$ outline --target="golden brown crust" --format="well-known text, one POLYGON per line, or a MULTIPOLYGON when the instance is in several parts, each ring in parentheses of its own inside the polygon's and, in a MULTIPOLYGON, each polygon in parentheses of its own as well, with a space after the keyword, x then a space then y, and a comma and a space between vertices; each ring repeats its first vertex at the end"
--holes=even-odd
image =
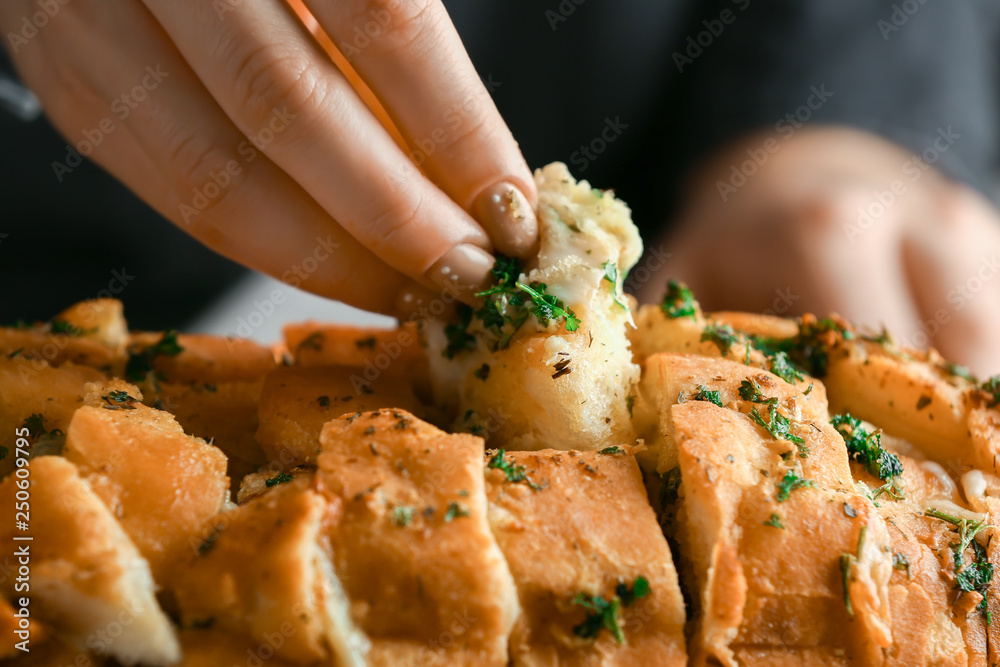
MULTIPOLYGON (((321 547, 323 530, 329 521, 336 521, 340 503, 330 502, 314 490, 311 478, 302 477, 293 482, 281 484, 254 501, 208 520, 190 549, 183 555, 172 584, 185 627, 211 626, 239 635, 249 645, 264 645, 281 636, 280 646, 272 646, 275 657, 297 663, 328 661, 338 652, 331 647, 339 644, 328 637, 330 625, 342 619, 331 620, 328 605, 343 607, 340 617, 346 617, 346 601, 331 593, 340 589, 340 583, 333 579, 328 553, 321 547)), ((360 661, 364 647, 362 643, 353 652, 360 661)), ((354 629, 341 627, 342 634, 351 635, 354 629)))
MULTIPOLYGON (((201 334, 176 334, 176 341, 182 349, 177 355, 161 354, 153 356, 152 365, 160 380, 177 383, 214 383, 258 380, 276 366, 273 351, 249 339, 234 337, 224 337, 201 334)), ((161 341, 165 335, 158 333, 136 332, 130 336, 128 347, 130 354, 140 353, 161 341)))
POLYGON ((8 455, 0 458, 0 479, 14 470, 15 428, 21 427, 31 415, 40 415, 45 434, 36 434, 30 438, 35 454, 57 454, 61 452, 62 438, 59 434, 65 432, 74 411, 79 407, 86 392, 85 387, 87 383, 106 379, 104 374, 94 369, 68 362, 59 367, 52 367, 41 361, 35 362, 17 358, 10 360, 0 356, 0 422, 5 426, 0 432, 0 447, 6 448, 8 455))
POLYGON ((669 549, 646 499, 641 475, 633 457, 625 447, 615 453, 542 451, 505 453, 505 462, 524 467, 536 490, 524 482, 510 483, 501 469, 488 469, 486 475, 491 525, 517 584, 523 615, 510 638, 512 665, 686 665, 684 629, 685 611, 669 549), (609 600, 619 584, 633 585, 640 575, 649 582, 650 595, 623 609, 622 626, 625 643, 620 645, 604 630, 594 641, 574 635, 573 628, 584 621, 588 612, 572 601, 577 594, 600 595, 609 600))
POLYGON ((470 435, 448 435, 402 410, 383 410, 336 418, 322 430, 318 477, 325 491, 342 502, 343 514, 328 532, 336 569, 350 598, 354 620, 373 642, 369 665, 419 664, 423 661, 440 659, 451 665, 504 665, 507 661, 507 637, 519 611, 514 585, 505 560, 488 528, 482 468, 483 440, 470 435))
POLYGON ((869 659, 890 642, 887 583, 891 566, 881 546, 888 542, 884 523, 869 500, 837 482, 840 475, 819 479, 824 468, 814 465, 811 473, 804 472, 808 459, 784 461, 746 416, 701 400, 672 406, 671 411, 678 449, 685 510, 682 552, 695 563, 701 590, 700 619, 691 651, 697 665, 712 659, 735 665, 729 645, 792 646, 841 650, 858 659, 869 659), (853 624, 846 610, 840 554, 850 554, 856 559, 851 570, 850 596, 856 617, 853 624), (783 501, 779 484, 790 469, 814 483, 789 492, 783 501), (731 591, 746 591, 743 607, 737 610, 729 595, 731 591))
POLYGON ((382 408, 397 408, 424 416, 424 410, 406 381, 395 374, 377 378, 373 381, 357 384, 354 370, 343 366, 292 367, 277 368, 266 377, 258 409, 259 426, 256 435, 269 461, 277 468, 288 468, 299 464, 315 462, 320 450, 319 437, 324 424, 338 416, 382 408))
POLYGON ((88 385, 86 404, 75 412, 67 430, 63 455, 78 466, 83 477, 118 519, 149 563, 155 579, 162 583, 169 581, 171 568, 189 546, 189 539, 201 529, 204 521, 221 510, 228 497, 229 479, 226 474, 226 458, 220 451, 199 439, 188 436, 169 413, 145 406, 137 400, 115 401, 111 392, 123 392, 134 400, 142 397, 134 386, 118 380, 88 385))
MULTIPOLYGON (((172 624, 160 609, 154 596, 155 586, 147 563, 111 512, 78 473, 74 465, 62 457, 42 456, 31 461, 30 610, 33 615, 71 643, 83 646, 99 644, 103 652, 125 664, 167 665, 178 661, 180 654, 172 624), (122 631, 112 642, 107 637, 112 623, 122 631)), ((23 544, 12 539, 18 533, 12 520, 0 526, 0 541, 4 563, 23 544)), ((14 508, 17 478, 12 475, 0 484, 0 500, 4 507, 14 508)), ((20 598, 25 592, 15 593, 13 576, 0 581, 1 590, 8 599, 20 598)))

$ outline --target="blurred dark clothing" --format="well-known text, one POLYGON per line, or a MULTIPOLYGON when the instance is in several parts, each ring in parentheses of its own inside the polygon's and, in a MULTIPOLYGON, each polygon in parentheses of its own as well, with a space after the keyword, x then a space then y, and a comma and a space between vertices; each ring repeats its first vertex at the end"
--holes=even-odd
MULTIPOLYGON (((613 188, 633 208, 635 220, 647 239, 664 226, 683 195, 684 175, 711 152, 749 132, 769 129, 787 137, 804 124, 844 124, 877 133, 921 155, 942 131, 957 139, 933 164, 944 172, 989 194, 998 167, 998 35, 1000 4, 962 0, 697 0, 666 2, 659 0, 542 0, 444 0, 477 67, 532 167, 559 159, 597 188, 613 188)), ((9 287, 0 303, 0 321, 47 318, 67 304, 106 291, 114 269, 136 276, 120 294, 133 327, 157 329, 183 325, 244 271, 187 238, 89 162, 57 180, 50 163, 65 159, 66 145, 42 119, 26 124, 0 111, 0 173, 4 204, 0 243, 0 280, 9 287)))

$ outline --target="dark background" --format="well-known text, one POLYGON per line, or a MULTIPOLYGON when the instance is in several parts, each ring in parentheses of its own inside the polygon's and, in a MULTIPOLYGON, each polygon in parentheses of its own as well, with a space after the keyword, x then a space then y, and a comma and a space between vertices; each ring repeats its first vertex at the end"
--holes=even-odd
MULTIPOLYGON (((842 123, 875 132, 920 153, 942 127, 952 126, 965 138, 935 166, 988 193, 997 169, 998 66, 997 32, 1000 3, 931 0, 896 3, 866 0, 724 0, 680 2, 634 0, 445 0, 470 53, 533 168, 561 159, 577 177, 616 191, 630 205, 646 239, 664 226, 683 195, 683 175, 705 155, 745 133, 769 127, 805 102, 811 87, 823 85, 835 94, 809 122, 842 123), (589 160, 579 149, 597 139, 609 121, 621 130, 600 154, 589 160)), ((113 271, 135 277, 116 296, 124 301, 131 327, 145 329, 183 327, 245 273, 243 269, 205 249, 156 214, 89 161, 57 181, 51 162, 65 160, 67 144, 42 117, 28 122, 0 110, 0 285, 0 322, 47 319, 66 306, 118 286, 113 271)), ((14 72, 0 56, 0 72, 14 72)))

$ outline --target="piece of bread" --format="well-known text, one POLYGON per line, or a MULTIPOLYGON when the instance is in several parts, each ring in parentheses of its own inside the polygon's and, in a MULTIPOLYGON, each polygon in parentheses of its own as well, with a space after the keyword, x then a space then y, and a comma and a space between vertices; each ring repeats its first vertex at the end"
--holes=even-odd
POLYGON ((188 436, 169 413, 144 406, 137 387, 118 380, 87 385, 86 403, 75 412, 67 429, 63 456, 78 467, 81 475, 119 521, 150 565, 154 577, 163 587, 170 581, 171 570, 182 555, 191 548, 190 544, 206 520, 221 511, 228 500, 230 483, 226 473, 226 458, 219 450, 200 439, 188 436))
POLYGON ((55 368, 40 360, 8 359, 0 356, 0 422, 4 427, 0 432, 0 479, 14 470, 15 429, 28 426, 33 455, 59 454, 62 449, 64 434, 74 411, 81 405, 87 383, 106 379, 103 373, 92 368, 67 362, 55 368))
POLYGON ((749 415, 753 409, 766 421, 770 418, 767 405, 743 399, 739 390, 743 383, 753 382, 765 398, 778 398, 779 411, 791 421, 790 429, 800 437, 809 440, 809 457, 800 457, 798 446, 787 440, 782 440, 782 451, 791 452, 799 459, 811 478, 821 479, 830 486, 845 487, 849 485, 850 473, 845 449, 838 435, 831 432, 825 394, 820 383, 803 380, 792 384, 763 369, 724 359, 686 354, 660 353, 647 358, 635 410, 637 427, 649 450, 640 454, 640 460, 647 460, 661 475, 676 466, 678 453, 673 431, 671 407, 683 396, 684 400, 696 400, 701 387, 716 393, 722 405, 749 415))
POLYGON ((341 417, 330 421, 322 431, 317 475, 325 491, 340 502, 343 511, 329 531, 335 570, 350 598, 353 620, 373 642, 367 663, 373 666, 464 665, 482 667, 508 664, 507 639, 519 611, 515 588, 508 566, 489 528, 482 468, 484 449, 482 439, 469 435, 449 435, 403 411, 382 410, 341 417))
POLYGON ((352 381, 355 370, 341 366, 290 366, 276 369, 266 377, 258 408, 259 426, 255 435, 270 462, 269 470, 287 469, 300 464, 314 464, 320 451, 319 435, 325 423, 344 414, 367 411, 379 408, 397 408, 424 416, 424 409, 413 393, 409 384, 394 375, 381 376, 361 385, 352 381))
POLYGON ((685 609, 669 548, 646 498, 641 473, 629 448, 617 448, 606 453, 568 451, 508 452, 489 456, 495 465, 486 471, 490 524, 513 575, 523 612, 510 638, 511 664, 516 667, 540 665, 621 666, 644 664, 668 667, 687 665, 684 634, 685 609), (615 599, 619 585, 633 591, 641 577, 648 586, 648 594, 621 605, 620 613, 611 615, 623 634, 620 644, 607 628, 598 630, 593 638, 583 626, 592 612, 573 600, 598 596, 608 603, 615 599), (520 482, 518 470, 527 476, 520 482))
POLYGON ((871 422, 888 433, 909 441, 927 456, 943 464, 973 467, 1000 474, 1000 462, 995 469, 994 457, 1000 450, 1000 441, 989 438, 972 441, 968 422, 971 403, 971 392, 964 382, 943 370, 933 362, 892 351, 882 344, 863 341, 844 344, 838 354, 831 355, 827 376, 823 377, 833 412, 846 412, 871 422))
POLYGON ((534 307, 529 298, 526 307, 513 306, 513 298, 528 298, 524 290, 508 284, 510 292, 486 308, 499 309, 521 324, 505 324, 500 333, 487 326, 481 315, 472 314, 465 331, 467 344, 455 351, 449 348, 449 333, 441 323, 428 323, 425 334, 436 400, 454 412, 457 428, 474 431, 488 438, 491 446, 523 450, 547 448, 589 450, 634 442, 629 406, 640 368, 633 363, 625 331, 633 317, 621 291, 624 276, 641 255, 641 243, 626 206, 609 192, 596 191, 585 181, 575 182, 564 165, 558 162, 535 172, 539 193, 538 214, 541 246, 536 265, 511 278, 555 298, 580 322, 572 325, 568 316, 555 316, 543 321, 529 311, 534 307))
POLYGON ((144 395, 143 403, 154 406, 172 414, 185 432, 207 441, 222 452, 227 459, 227 473, 236 489, 242 478, 268 463, 268 458, 255 436, 258 428, 258 412, 264 379, 225 381, 211 383, 176 383, 158 382, 156 387, 144 395))
POLYGON ((683 498, 678 537, 682 556, 693 564, 701 596, 696 605, 698 621, 690 649, 694 665, 719 663, 735 667, 740 648, 808 651, 833 658, 844 655, 866 665, 892 643, 888 589, 892 561, 883 548, 889 540, 883 519, 866 497, 855 492, 852 484, 836 485, 839 474, 821 482, 815 466, 812 479, 803 469, 804 460, 794 456, 784 461, 772 438, 763 436, 746 415, 701 400, 671 406, 683 498), (809 481, 784 493, 781 486, 789 474, 809 481))
MULTIPOLYGON (((78 473, 74 465, 62 457, 42 456, 32 460, 30 468, 31 490, 30 532, 15 531, 14 520, 6 521, 0 528, 0 541, 6 558, 25 545, 30 551, 30 612, 73 645, 90 648, 100 655, 114 658, 123 665, 172 665, 179 661, 181 654, 172 623, 159 607, 155 596, 156 588, 148 564, 112 512, 78 473), (34 538, 29 542, 16 542, 13 537, 26 534, 34 538)), ((0 485, 0 500, 4 507, 14 508, 17 476, 10 475, 0 485)), ((15 599, 25 593, 14 593, 14 578, 6 578, 0 584, 7 599, 15 599)))
POLYGON ((323 535, 327 522, 336 520, 340 508, 314 489, 311 478, 301 477, 293 481, 280 483, 257 499, 208 520, 195 548, 182 555, 172 584, 184 627, 211 627, 241 637, 247 646, 271 645, 274 657, 294 663, 333 662, 344 667, 363 667, 369 642, 350 622, 347 599, 333 569, 323 535))
POLYGON ((111 299, 97 299, 74 304, 47 323, 0 328, 0 355, 23 362, 24 372, 43 364, 58 366, 68 362, 97 369, 105 373, 121 374, 125 361, 123 334, 127 333, 127 325, 123 316, 121 302, 111 299))

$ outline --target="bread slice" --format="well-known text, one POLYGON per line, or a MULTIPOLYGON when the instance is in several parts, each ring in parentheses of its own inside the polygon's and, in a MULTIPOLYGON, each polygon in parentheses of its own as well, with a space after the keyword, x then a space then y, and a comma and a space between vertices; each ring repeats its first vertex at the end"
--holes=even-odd
MULTIPOLYGON (((30 467, 31 493, 31 530, 26 532, 14 531, 14 521, 5 522, 0 531, 4 555, 24 546, 30 550, 30 612, 70 643, 92 649, 100 656, 112 657, 123 665, 172 665, 180 659, 180 650, 172 624, 158 605, 149 565, 111 511, 80 475, 74 465, 61 457, 44 456, 33 459, 30 467), (31 542, 14 542, 14 536, 31 535, 31 542)), ((14 508, 17 477, 9 476, 0 486, 0 501, 7 507, 14 508)), ((0 585, 8 600, 16 597, 13 578, 8 578, 0 585)))
POLYGON ((172 567, 187 552, 205 520, 220 512, 228 501, 230 481, 226 474, 227 461, 221 451, 198 438, 188 436, 169 413, 145 406, 136 387, 119 380, 87 385, 85 404, 76 411, 67 429, 63 455, 78 467, 81 475, 114 515, 148 561, 154 577, 162 587, 168 584, 172 567))
POLYGON ((523 613, 510 639, 512 666, 527 667, 536 665, 593 666, 637 665, 682 666, 687 664, 684 633, 685 609, 670 551, 648 502, 641 474, 629 447, 605 452, 552 451, 492 453, 486 477, 490 524, 514 577, 523 613), (648 595, 620 602, 620 612, 610 616, 622 631, 620 644, 607 628, 588 631, 582 626, 593 613, 580 603, 599 595, 605 603, 614 600, 619 586, 635 591, 640 577, 648 586, 648 595))
POLYGON ((359 384, 351 378, 357 371, 345 366, 290 366, 276 369, 266 377, 258 409, 259 425, 256 436, 271 463, 270 469, 284 469, 302 464, 314 464, 320 451, 319 436, 324 423, 342 415, 386 407, 407 410, 423 416, 422 406, 407 383, 395 375, 387 375, 359 384))
POLYGON ((329 529, 335 570, 350 597, 353 620, 373 642, 367 661, 372 666, 464 665, 480 667, 507 665, 507 639, 519 611, 515 588, 506 562, 488 526, 482 468, 483 440, 470 435, 449 435, 403 411, 381 410, 340 417, 329 422, 322 431, 318 476, 320 485, 342 506, 342 515, 329 529))
POLYGON ((592 189, 586 181, 574 182, 564 164, 554 163, 535 173, 539 192, 538 214, 541 244, 536 267, 526 267, 514 280, 526 284, 545 285, 544 293, 556 298, 580 320, 574 327, 564 315, 542 321, 528 310, 512 306, 513 296, 528 298, 526 292, 503 296, 492 306, 525 318, 520 325, 506 324, 501 336, 487 326, 481 315, 472 315, 465 331, 469 343, 454 351, 449 348, 449 332, 442 323, 428 323, 425 333, 432 379, 438 402, 454 410, 458 430, 471 430, 488 438, 491 447, 525 450, 549 448, 587 450, 633 443, 634 435, 630 417, 631 395, 640 370, 633 362, 625 328, 632 326, 632 314, 621 291, 624 276, 641 254, 641 243, 627 207, 610 193, 592 189))
POLYGON ((207 522, 197 547, 184 555, 172 585, 185 627, 210 627, 241 637, 247 646, 270 646, 275 657, 295 663, 331 662, 347 667, 362 667, 368 642, 351 622, 342 586, 333 571, 323 535, 326 523, 339 513, 339 503, 329 504, 307 476, 277 484, 267 493, 240 507, 218 515, 207 522))
POLYGON ((61 454, 65 431, 73 414, 81 405, 87 383, 104 380, 105 374, 92 368, 67 362, 58 367, 51 366, 43 360, 18 357, 10 360, 0 354, 0 422, 6 426, 0 431, 0 479, 14 470, 14 453, 17 438, 16 429, 28 425, 32 432, 28 437, 32 455, 61 454))
POLYGON ((637 426, 650 451, 641 453, 640 457, 650 461, 662 475, 677 465, 677 444, 674 440, 671 406, 682 400, 698 400, 700 389, 716 392, 722 405, 748 416, 754 409, 764 421, 770 420, 768 405, 745 399, 740 392, 743 383, 750 383, 766 398, 778 398, 779 413, 790 420, 790 431, 807 441, 809 456, 801 457, 799 448, 788 439, 774 440, 772 444, 799 459, 808 476, 827 485, 842 488, 849 486, 851 479, 846 450, 841 438, 829 428, 826 396, 821 383, 805 380, 792 384, 765 370, 734 361, 697 355, 662 353, 647 358, 635 411, 637 426))
MULTIPOLYGON (((670 407, 683 497, 679 538, 682 557, 692 562, 701 594, 697 604, 697 627, 691 648, 694 664, 738 665, 739 650, 809 653, 834 658, 845 655, 864 664, 881 656, 881 649, 891 644, 888 582, 892 566, 885 548, 889 542, 884 521, 868 498, 857 493, 835 463, 835 456, 783 456, 784 448, 741 412, 702 401, 690 401, 670 407)), ((824 440, 808 439, 814 453, 835 447, 837 435, 829 425, 809 424, 813 428, 827 431, 824 440)), ((846 465, 846 449, 840 452, 846 465)))

